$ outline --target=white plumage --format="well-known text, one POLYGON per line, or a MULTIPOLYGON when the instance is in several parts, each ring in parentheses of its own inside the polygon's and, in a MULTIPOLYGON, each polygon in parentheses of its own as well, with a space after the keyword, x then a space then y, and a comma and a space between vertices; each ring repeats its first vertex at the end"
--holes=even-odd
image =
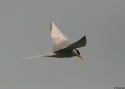
POLYGON ((85 46, 87 42, 86 37, 87 36, 84 36, 79 40, 78 41, 73 43, 69 45, 69 41, 65 35, 59 30, 53 22, 50 22, 50 34, 54 44, 53 45, 53 52, 42 55, 38 55, 38 56, 23 58, 25 59, 29 59, 41 57, 50 57, 65 58, 70 57, 77 56, 83 60, 82 55, 81 57, 80 52, 75 48, 84 47, 85 46))

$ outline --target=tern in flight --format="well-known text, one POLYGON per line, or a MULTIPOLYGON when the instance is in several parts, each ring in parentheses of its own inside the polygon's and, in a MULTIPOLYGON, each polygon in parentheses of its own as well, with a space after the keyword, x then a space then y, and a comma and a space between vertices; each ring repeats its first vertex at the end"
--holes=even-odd
POLYGON ((29 59, 41 57, 50 57, 63 58, 67 58, 75 56, 77 56, 81 59, 83 60, 83 58, 80 54, 80 53, 76 48, 84 47, 87 43, 86 36, 84 36, 79 40, 78 41, 71 44, 69 44, 69 41, 65 35, 58 29, 54 23, 50 21, 50 34, 54 44, 53 47, 53 52, 48 53, 43 55, 38 55, 38 56, 23 58, 25 59, 29 59))

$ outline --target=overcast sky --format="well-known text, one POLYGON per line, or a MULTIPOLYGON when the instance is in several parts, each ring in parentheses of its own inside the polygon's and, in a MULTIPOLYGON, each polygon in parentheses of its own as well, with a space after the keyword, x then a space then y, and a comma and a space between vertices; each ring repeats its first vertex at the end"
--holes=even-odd
POLYGON ((0 89, 114 89, 114 87, 125 87, 125 0, 61 0, 14 0, 0 0, 0 89), (87 39, 87 43, 86 47, 80 48, 78 49, 85 60, 83 61, 77 57, 67 58, 40 58, 28 60, 19 60, 22 58, 44 54, 52 51, 53 44, 50 35, 50 20, 54 22, 57 27, 65 34, 70 41, 72 43, 78 40, 86 34, 87 39))

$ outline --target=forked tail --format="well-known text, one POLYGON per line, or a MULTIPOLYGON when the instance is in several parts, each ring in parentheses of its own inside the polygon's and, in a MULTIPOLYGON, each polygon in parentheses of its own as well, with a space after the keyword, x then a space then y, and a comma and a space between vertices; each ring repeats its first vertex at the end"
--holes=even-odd
POLYGON ((22 58, 23 59, 30 59, 43 57, 53 57, 57 54, 55 53, 49 53, 45 54, 32 57, 22 58))
POLYGON ((32 57, 22 58, 23 59, 30 59, 37 58, 44 57, 44 55, 40 55, 32 57))

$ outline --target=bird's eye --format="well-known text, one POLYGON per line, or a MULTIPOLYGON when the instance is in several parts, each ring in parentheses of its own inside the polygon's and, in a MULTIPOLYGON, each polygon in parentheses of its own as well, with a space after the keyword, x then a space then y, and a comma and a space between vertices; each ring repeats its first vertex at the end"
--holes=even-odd
POLYGON ((80 52, 76 49, 75 49, 79 55, 80 55, 80 52))

